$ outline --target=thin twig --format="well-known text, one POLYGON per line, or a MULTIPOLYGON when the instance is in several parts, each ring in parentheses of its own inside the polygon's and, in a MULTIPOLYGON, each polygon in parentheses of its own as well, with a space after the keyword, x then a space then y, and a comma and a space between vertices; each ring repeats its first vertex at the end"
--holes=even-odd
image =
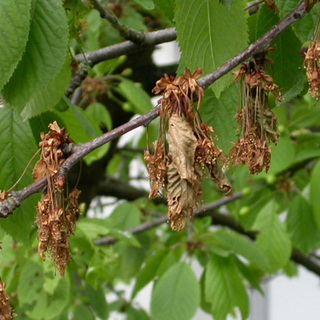
POLYGON ((145 38, 145 33, 143 32, 137 31, 120 24, 117 18, 113 13, 108 6, 102 6, 99 1, 100 0, 90 0, 90 1, 93 6, 100 14, 101 18, 105 19, 110 22, 114 29, 115 29, 120 32, 120 35, 124 38, 133 42, 139 44, 143 43, 145 38))
MULTIPOLYGON (((237 200, 242 197, 242 193, 237 193, 232 197, 228 198, 224 198, 210 204, 204 206, 194 214, 194 218, 200 218, 206 216, 211 216, 213 224, 224 226, 236 231, 254 240, 256 237, 256 233, 252 232, 245 231, 244 229, 233 217, 216 212, 216 208, 217 209, 222 206, 237 200)), ((291 260, 304 267, 316 275, 320 277, 320 266, 315 259, 307 256, 297 249, 293 248, 291 255, 291 260)), ((164 223, 169 222, 167 216, 164 216, 136 227, 130 229, 126 232, 133 234, 138 234, 152 229, 164 223)), ((111 245, 115 243, 118 239, 113 237, 106 237, 99 239, 94 242, 98 245, 111 245)))

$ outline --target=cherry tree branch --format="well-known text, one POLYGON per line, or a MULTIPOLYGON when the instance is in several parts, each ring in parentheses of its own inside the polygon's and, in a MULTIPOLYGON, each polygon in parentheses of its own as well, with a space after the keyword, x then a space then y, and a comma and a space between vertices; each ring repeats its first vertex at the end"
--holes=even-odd
MULTIPOLYGON (((243 51, 210 74, 198 80, 199 85, 206 89, 212 84, 224 75, 253 55, 267 50, 273 40, 292 24, 302 18, 305 14, 304 2, 302 0, 292 12, 276 25, 272 29, 243 51)), ((63 164, 58 174, 63 175, 67 175, 72 166, 82 159, 85 156, 99 147, 140 126, 146 126, 154 119, 159 116, 160 106, 156 106, 152 111, 133 120, 91 141, 76 147, 75 151, 63 164)), ((142 47, 130 41, 105 48, 83 55, 76 55, 78 62, 83 62, 86 58, 93 65, 105 60, 113 58, 140 47, 142 47)), ((43 179, 18 192, 12 192, 8 198, 0 203, 0 217, 5 218, 25 199, 32 194, 41 191, 46 184, 46 180, 43 179)), ((176 31, 172 28, 147 34, 143 45, 150 45, 173 40, 176 36, 176 31)))

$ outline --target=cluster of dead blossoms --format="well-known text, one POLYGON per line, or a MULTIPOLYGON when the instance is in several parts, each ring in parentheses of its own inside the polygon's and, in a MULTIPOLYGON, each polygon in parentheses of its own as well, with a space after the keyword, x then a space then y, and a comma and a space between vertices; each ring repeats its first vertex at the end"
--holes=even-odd
POLYGON ((47 177, 47 187, 42 199, 37 206, 37 216, 36 221, 38 228, 38 236, 39 242, 38 251, 41 258, 45 261, 47 253, 51 256, 61 276, 63 276, 68 262, 71 259, 69 249, 69 235, 74 233, 76 219, 79 214, 78 198, 80 194, 79 190, 75 189, 65 198, 65 177, 57 175, 59 169, 66 159, 66 151, 73 142, 65 132, 65 129, 61 129, 56 122, 49 125, 50 130, 47 134, 41 133, 41 141, 39 145, 41 149, 41 157, 34 168, 33 175, 35 180, 47 177))
POLYGON ((268 95, 270 92, 279 97, 279 91, 278 86, 274 84, 271 76, 265 73, 262 68, 265 60, 264 56, 258 58, 254 58, 247 63, 243 64, 239 71, 236 72, 236 78, 234 82, 241 81, 241 107, 236 116, 240 131, 239 141, 235 144, 230 153, 231 162, 235 165, 244 164, 249 168, 251 174, 255 174, 261 172, 264 168, 267 172, 270 166, 271 152, 270 142, 277 143, 279 136, 277 128, 277 118, 270 109, 268 103, 268 95))
POLYGON ((231 185, 222 172, 218 162, 219 158, 223 158, 222 152, 215 144, 212 135, 213 129, 205 123, 201 122, 198 111, 200 107, 203 95, 203 89, 195 82, 201 76, 201 69, 197 69, 192 75, 188 69, 181 77, 174 78, 166 75, 157 82, 153 91, 156 95, 162 93, 162 98, 158 101, 161 105, 160 118, 160 132, 159 139, 153 143, 153 152, 146 151, 145 156, 151 184, 150 198, 155 198, 162 189, 166 192, 168 207, 168 217, 171 223, 171 228, 178 231, 184 228, 187 217, 192 217, 193 209, 200 207, 202 190, 201 182, 207 170, 221 191, 231 194, 231 185))
POLYGON ((11 304, 10 301, 10 300, 5 290, 5 284, 0 281, 0 320, 10 320, 16 317, 16 314, 15 314, 11 304))
POLYGON ((319 93, 320 83, 320 24, 319 20, 315 30, 313 42, 312 40, 305 55, 305 66, 309 83, 310 92, 313 97, 318 98, 320 97, 320 91, 319 93))

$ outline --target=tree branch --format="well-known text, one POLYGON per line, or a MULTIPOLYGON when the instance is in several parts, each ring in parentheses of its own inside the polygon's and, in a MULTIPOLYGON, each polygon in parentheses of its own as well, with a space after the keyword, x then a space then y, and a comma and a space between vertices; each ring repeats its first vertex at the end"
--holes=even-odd
POLYGON ((130 53, 138 49, 149 46, 153 46, 158 44, 172 41, 176 39, 176 32, 175 28, 169 28, 167 29, 146 33, 145 32, 144 40, 138 44, 134 43, 131 41, 127 41, 117 44, 113 45, 94 51, 84 54, 79 54, 75 56, 77 63, 87 62, 88 60, 90 66, 93 66, 101 62, 118 57, 122 55, 130 53))
MULTIPOLYGON (((293 23, 302 18, 306 14, 303 0, 292 12, 267 33, 246 49, 210 74, 198 80, 199 85, 206 89, 212 84, 224 75, 253 55, 264 51, 270 46, 271 42, 293 23)), ((160 105, 158 105, 152 111, 133 120, 87 143, 81 145, 77 147, 75 152, 65 161, 59 171, 58 175, 67 175, 71 167, 79 161, 85 156, 99 147, 140 126, 146 126, 154 119, 159 116, 160 105)), ((78 62, 82 62, 88 59, 92 65, 118 56, 140 47, 140 46, 129 41, 95 51, 85 55, 77 55, 78 62)), ((20 191, 11 193, 9 198, 0 203, 0 217, 5 218, 27 197, 36 192, 39 192, 46 184, 46 180, 41 180, 20 191)), ((176 31, 172 28, 147 34, 143 45, 150 45, 173 40, 176 36, 176 31)))
MULTIPOLYGON (((242 193, 236 193, 231 197, 223 198, 213 203, 203 206, 193 214, 195 218, 201 216, 212 215, 215 210, 222 206, 237 200, 242 197, 242 193)), ((167 215, 163 215, 163 216, 159 218, 130 229, 125 232, 133 234, 138 234, 147 231, 156 227, 168 221, 167 215)), ((119 240, 114 237, 105 237, 100 239, 95 242, 98 245, 109 245, 113 244, 119 240)), ((223 221, 226 219, 229 220, 229 217, 223 215, 218 213, 215 213, 217 219, 223 221)), ((233 225, 236 230, 239 227, 236 227, 237 223, 236 224, 235 220, 233 225)))
MULTIPOLYGON (((201 218, 207 216, 211 216, 212 220, 212 224, 217 225, 225 226, 254 240, 255 240, 257 233, 245 231, 243 227, 233 218, 230 216, 226 215, 216 212, 216 208, 217 209, 222 206, 237 200, 242 197, 242 193, 236 193, 233 197, 221 199, 213 203, 204 206, 194 213, 194 218, 201 218)), ((300 265, 304 267, 316 275, 320 277, 320 266, 318 261, 312 260, 312 256, 307 256, 297 249, 293 248, 291 255, 291 260, 300 265)), ((130 229, 125 232, 133 234, 138 234, 147 231, 167 222, 168 220, 167 215, 159 218, 130 229)), ((118 241, 118 239, 113 237, 103 237, 105 238, 98 239, 95 243, 98 245, 111 245, 118 241)))
POLYGON ((99 0, 90 0, 90 1, 92 5, 100 14, 101 18, 105 19, 110 22, 114 29, 115 29, 120 32, 120 35, 124 38, 138 44, 143 43, 145 38, 145 34, 146 33, 137 31, 120 24, 117 18, 109 8, 108 6, 104 6, 100 4, 99 0))

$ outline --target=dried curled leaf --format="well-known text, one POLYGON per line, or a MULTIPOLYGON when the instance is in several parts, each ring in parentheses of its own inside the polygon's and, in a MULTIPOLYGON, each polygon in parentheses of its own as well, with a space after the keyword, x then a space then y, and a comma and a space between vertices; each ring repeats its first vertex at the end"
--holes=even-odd
POLYGON ((203 90, 196 81, 202 73, 199 67, 193 74, 187 69, 183 76, 175 78, 166 75, 157 82, 153 92, 157 94, 162 93, 160 116, 160 138, 154 144, 154 152, 145 151, 145 156, 151 184, 150 199, 159 194, 160 189, 164 189, 167 196, 168 210, 168 216, 171 222, 171 229, 179 231, 185 226, 187 217, 192 218, 193 210, 200 206, 202 192, 201 181, 207 169, 220 190, 226 191, 229 196, 231 189, 231 185, 218 166, 218 159, 224 159, 221 150, 215 146, 212 136, 213 129, 200 121, 198 110, 201 105, 203 90))
POLYGON ((187 121, 175 114, 174 114, 169 118, 168 133, 168 139, 170 159, 177 169, 181 179, 186 179, 189 183, 193 184, 196 179, 196 176, 194 171, 195 161, 195 152, 197 145, 197 140, 190 125, 187 121))
POLYGON ((176 167, 173 163, 168 164, 167 177, 166 192, 168 200, 168 210, 169 208, 168 217, 171 222, 171 226, 172 230, 178 231, 182 230, 185 226, 187 217, 192 218, 192 214, 194 209, 199 207, 200 203, 201 189, 201 184, 199 180, 194 181, 193 185, 186 180, 187 179, 182 179, 176 167))
POLYGON ((14 312, 14 311, 10 302, 10 300, 5 290, 5 284, 1 282, 0 283, 0 320, 10 320, 16 317, 17 316, 14 312))

